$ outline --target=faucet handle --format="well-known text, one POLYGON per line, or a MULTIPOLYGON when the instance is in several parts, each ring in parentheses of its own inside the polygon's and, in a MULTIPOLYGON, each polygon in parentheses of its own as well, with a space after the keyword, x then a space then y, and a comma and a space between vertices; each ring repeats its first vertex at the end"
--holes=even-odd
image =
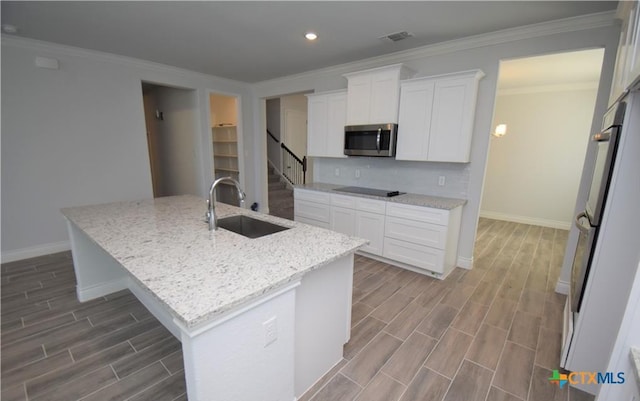
POLYGON ((207 201, 207 210, 205 214, 205 220, 206 222, 210 222, 211 218, 210 202, 208 198, 207 201))

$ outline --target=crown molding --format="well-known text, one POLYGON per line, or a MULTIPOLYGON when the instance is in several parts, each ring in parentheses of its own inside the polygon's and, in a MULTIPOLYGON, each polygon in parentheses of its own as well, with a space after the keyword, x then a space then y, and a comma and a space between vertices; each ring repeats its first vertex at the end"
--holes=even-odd
POLYGON ((248 89, 250 85, 245 82, 233 80, 227 78, 210 75, 182 68, 121 55, 49 42, 34 39, 15 36, 11 35, 1 34, 1 40, 2 46, 7 46, 51 53, 55 53, 53 56, 57 55, 82 58, 111 63, 127 67, 139 68, 156 72, 172 74, 184 77, 197 78, 208 80, 213 80, 219 83, 225 83, 230 85, 241 86, 248 89))
POLYGON ((607 27, 619 24, 615 11, 611 11, 551 21, 487 33, 406 50, 357 61, 253 83, 239 81, 136 58, 33 39, 1 34, 1 45, 51 52, 62 55, 85 58, 104 61, 126 66, 185 76, 194 77, 250 88, 257 88, 291 80, 307 78, 311 76, 342 74, 363 69, 374 68, 387 64, 401 63, 423 58, 459 51, 494 45, 532 38, 577 31, 607 27))
POLYGON ((600 82, 577 82, 573 83, 563 83, 553 84, 537 85, 516 87, 512 88, 498 89, 496 93, 497 96, 503 96, 535 93, 558 92, 562 92, 584 90, 597 90, 600 82))
POLYGON ((609 11, 545 22, 497 31, 489 33, 467 37, 392 53, 357 61, 267 80, 254 83, 254 87, 268 86, 294 79, 301 79, 319 75, 331 75, 344 74, 349 72, 378 67, 385 64, 396 64, 453 52, 512 42, 527 39, 584 30, 601 28, 619 25, 615 11, 609 11))

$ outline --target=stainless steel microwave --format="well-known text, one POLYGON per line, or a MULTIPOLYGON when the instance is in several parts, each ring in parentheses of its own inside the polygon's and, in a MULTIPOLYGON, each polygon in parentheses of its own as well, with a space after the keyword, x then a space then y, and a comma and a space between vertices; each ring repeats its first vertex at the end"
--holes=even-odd
POLYGON ((375 124, 371 125, 357 125, 345 126, 344 154, 351 156, 366 156, 389 157, 394 157, 396 152, 397 124, 375 124))

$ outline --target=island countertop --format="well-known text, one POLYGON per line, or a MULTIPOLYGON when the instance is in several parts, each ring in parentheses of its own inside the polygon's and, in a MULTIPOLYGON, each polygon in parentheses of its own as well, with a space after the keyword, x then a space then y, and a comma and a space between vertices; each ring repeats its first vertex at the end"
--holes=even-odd
POLYGON ((221 228, 210 232, 204 218, 206 203, 203 198, 186 195, 145 200, 76 207, 62 209, 63 215, 124 267, 133 279, 170 309, 173 315, 187 327, 192 327, 231 310, 301 277, 306 273, 353 252, 367 241, 316 227, 250 211, 220 203, 216 203, 216 213, 219 219, 231 215, 243 214, 291 228, 286 230, 259 238, 251 239, 221 228))
POLYGON ((344 187, 344 185, 321 183, 316 182, 300 185, 296 185, 295 188, 325 192, 356 197, 360 197, 410 205, 428 207, 446 210, 451 210, 468 202, 464 199, 443 197, 427 195, 407 193, 391 197, 383 197, 371 195, 351 193, 336 191, 339 188, 344 187))

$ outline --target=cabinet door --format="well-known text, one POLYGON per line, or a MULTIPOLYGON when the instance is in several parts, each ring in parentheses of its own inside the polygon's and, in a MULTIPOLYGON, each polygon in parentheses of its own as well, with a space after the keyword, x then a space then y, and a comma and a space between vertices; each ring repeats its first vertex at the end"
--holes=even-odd
POLYGON ((326 156, 331 157, 347 157, 344 154, 344 128, 346 124, 347 100, 347 95, 345 91, 344 93, 331 94, 327 98, 327 124, 326 147, 326 156))
POLYGON ((434 86, 434 81, 426 81, 424 82, 414 83, 402 86, 400 96, 399 120, 398 124, 399 128, 399 132, 397 141, 396 160, 410 160, 423 161, 427 160, 433 102, 434 86))
POLYGON ((630 78, 631 59, 633 55, 632 43, 634 30, 633 6, 631 2, 623 2, 621 6, 623 19, 621 29, 621 33, 617 53, 609 102, 611 105, 621 95, 628 85, 630 78))
POLYGON ((456 162, 468 162, 475 110, 476 91, 474 78, 460 78, 439 80, 435 83, 433 103, 433 110, 428 149, 428 161, 456 162))
POLYGON ((629 85, 633 83, 640 75, 640 1, 636 1, 631 12, 630 21, 632 24, 630 43, 630 54, 628 79, 627 80, 629 85))
POLYGON ((385 216, 383 215, 368 212, 356 211, 356 232, 355 236, 369 240, 369 244, 363 247, 362 250, 376 255, 381 256, 383 251, 384 231, 384 224, 385 216))
POLYGON ((327 141, 328 118, 327 120, 328 108, 327 96, 308 96, 308 122, 307 145, 307 156, 326 156, 327 151, 326 147, 327 141))
POLYGON ((396 71, 390 71, 374 74, 371 79, 371 86, 369 118, 369 123, 375 124, 378 123, 398 123, 399 85, 398 74, 396 71))
POLYGON ((371 76, 367 73, 366 75, 349 78, 348 84, 347 105, 347 125, 369 124, 369 113, 371 101, 371 76))
POLYGON ((331 211, 331 229, 346 235, 353 236, 355 235, 356 219, 356 211, 353 209, 344 208, 340 207, 332 206, 331 211))

